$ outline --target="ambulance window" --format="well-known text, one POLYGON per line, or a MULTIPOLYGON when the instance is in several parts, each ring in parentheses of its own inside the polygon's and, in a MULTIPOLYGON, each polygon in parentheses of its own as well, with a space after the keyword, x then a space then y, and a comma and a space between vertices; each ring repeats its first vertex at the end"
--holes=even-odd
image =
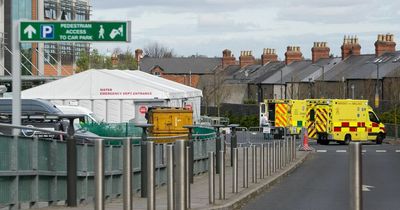
POLYGON ((310 121, 315 121, 315 111, 314 110, 310 110, 310 121))
POLYGON ((377 123, 379 123, 379 120, 373 112, 369 112, 369 117, 370 121, 377 123))

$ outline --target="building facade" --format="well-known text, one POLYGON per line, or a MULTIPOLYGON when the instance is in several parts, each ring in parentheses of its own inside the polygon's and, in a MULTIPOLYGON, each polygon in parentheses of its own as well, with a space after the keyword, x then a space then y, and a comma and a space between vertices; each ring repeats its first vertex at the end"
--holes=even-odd
MULTIPOLYGON (((90 0, 0 0, 0 41, 3 40, 0 55, 0 75, 6 76, 10 75, 11 63, 12 59, 11 46, 13 39, 19 37, 12 33, 12 29, 13 21, 20 20, 89 20, 90 16, 90 0)), ((21 49, 21 69, 23 75, 28 75, 44 77, 53 76, 63 76, 72 75, 76 68, 75 64, 80 54, 89 50, 89 44, 83 43, 64 43, 56 44, 51 43, 47 44, 41 43, 24 43, 20 45, 21 49)))

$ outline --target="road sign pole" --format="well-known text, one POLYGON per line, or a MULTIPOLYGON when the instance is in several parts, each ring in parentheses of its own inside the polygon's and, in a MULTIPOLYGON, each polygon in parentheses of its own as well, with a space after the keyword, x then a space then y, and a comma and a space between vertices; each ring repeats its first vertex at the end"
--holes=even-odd
MULTIPOLYGON (((12 59, 12 72, 11 70, 12 76, 12 124, 15 125, 21 125, 21 65, 20 50, 19 39, 17 38, 18 39, 13 38, 12 41, 12 50, 13 54, 12 59)), ((12 34, 14 37, 18 37, 19 33, 19 21, 13 21, 13 25, 12 34)), ((17 135, 19 134, 19 130, 17 129, 13 129, 13 135, 17 135)))

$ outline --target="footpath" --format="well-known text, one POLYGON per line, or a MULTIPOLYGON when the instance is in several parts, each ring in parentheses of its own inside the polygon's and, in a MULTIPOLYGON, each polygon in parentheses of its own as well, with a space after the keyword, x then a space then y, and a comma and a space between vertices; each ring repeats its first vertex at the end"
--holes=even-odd
MULTIPOLYGON (((278 182, 305 161, 310 152, 305 152, 297 151, 295 160, 268 176, 264 167, 265 175, 264 179, 260 179, 261 172, 260 167, 259 155, 257 154, 257 183, 252 183, 252 165, 251 152, 249 149, 248 170, 248 188, 243 188, 243 149, 239 147, 238 154, 238 193, 232 193, 232 177, 233 171, 230 165, 230 152, 225 152, 225 200, 219 200, 219 175, 215 174, 215 204, 209 204, 208 190, 208 172, 194 177, 194 182, 191 186, 191 209, 204 209, 208 210, 215 209, 237 209, 244 204, 267 189, 274 184, 278 182)), ((156 189, 156 209, 167 209, 167 186, 162 186, 156 189)), ((40 209, 47 210, 93 210, 94 208, 93 203, 85 205, 82 205, 75 208, 71 208, 64 206, 53 206, 40 209)), ((122 198, 116 198, 106 203, 106 210, 122 210, 122 198)), ((147 198, 140 198, 135 196, 133 200, 134 204, 133 210, 145 210, 147 206, 147 198)))

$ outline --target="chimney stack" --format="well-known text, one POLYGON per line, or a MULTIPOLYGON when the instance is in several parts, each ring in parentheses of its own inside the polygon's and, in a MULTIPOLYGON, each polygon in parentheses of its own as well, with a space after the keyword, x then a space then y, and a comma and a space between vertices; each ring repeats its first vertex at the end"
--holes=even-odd
POLYGON ((288 65, 295 61, 299 61, 303 59, 302 56, 302 52, 301 54, 300 47, 298 46, 288 46, 285 55, 285 61, 286 65, 288 65))
POLYGON ((262 65, 264 65, 269 62, 273 61, 277 61, 278 55, 277 57, 276 50, 274 49, 268 48, 264 48, 263 53, 261 56, 262 65))
POLYGON ((241 68, 247 66, 247 65, 251 65, 255 64, 255 59, 253 55, 252 57, 252 51, 241 51, 241 56, 240 54, 239 60, 240 66, 241 68))
POLYGON ((314 45, 312 49, 311 48, 312 54, 312 62, 315 63, 320 59, 325 58, 329 58, 330 48, 327 46, 327 42, 314 42, 314 45))
POLYGON ((222 65, 222 67, 223 69, 227 67, 227 66, 234 65, 236 64, 236 60, 234 56, 231 52, 230 50, 226 49, 224 51, 223 49, 222 65))
POLYGON ((394 35, 392 34, 379 34, 375 43, 375 49, 376 57, 378 57, 384 53, 387 52, 395 52, 396 48, 396 44, 394 40, 394 35))
POLYGON ((341 46, 342 54, 342 60, 343 60, 351 55, 360 55, 361 47, 358 41, 358 40, 357 36, 344 36, 343 45, 341 46))
POLYGON ((135 52, 135 59, 138 64, 143 57, 143 50, 141 49, 136 49, 135 52))

